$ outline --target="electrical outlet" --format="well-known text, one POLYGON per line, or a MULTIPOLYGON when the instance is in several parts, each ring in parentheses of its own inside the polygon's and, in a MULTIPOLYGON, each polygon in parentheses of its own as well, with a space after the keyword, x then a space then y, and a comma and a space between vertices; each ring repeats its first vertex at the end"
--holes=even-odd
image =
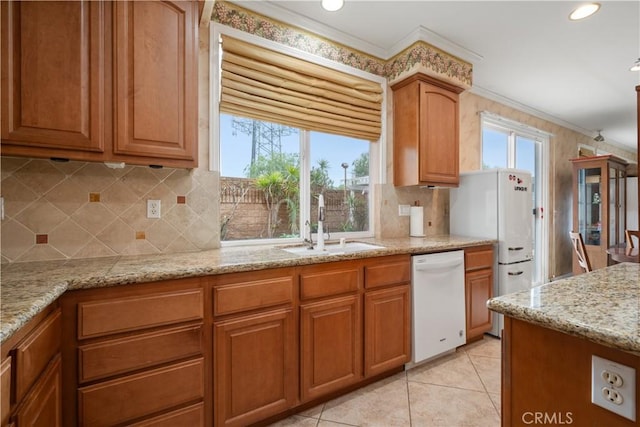
POLYGON ((159 200, 147 200, 147 218, 152 218, 156 219, 161 218, 161 201, 159 200))
POLYGON ((399 212, 398 215, 401 216, 410 216, 411 214, 411 206, 409 205, 398 205, 399 212))
POLYGON ((592 355, 592 403, 631 420, 636 421, 636 374, 635 369, 594 355, 592 355))

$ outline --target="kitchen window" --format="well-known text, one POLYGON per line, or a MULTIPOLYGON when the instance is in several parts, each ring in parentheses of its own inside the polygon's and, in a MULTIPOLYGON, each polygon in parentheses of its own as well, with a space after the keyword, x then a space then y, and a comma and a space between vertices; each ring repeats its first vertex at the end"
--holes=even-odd
MULTIPOLYGON (((344 122, 332 119, 332 115, 352 108, 332 105, 340 101, 330 97, 326 102, 332 106, 314 104, 310 115, 305 109, 310 96, 304 93, 298 95, 307 101, 299 104, 287 88, 307 88, 302 80, 282 84, 280 79, 297 79, 296 70, 284 70, 280 76, 280 66, 264 67, 277 71, 259 82, 255 94, 245 84, 248 75, 254 76, 254 71, 228 77, 239 67, 265 55, 252 57, 254 48, 248 43, 265 44, 277 54, 280 48, 250 35, 234 33, 234 40, 217 33, 224 32, 218 25, 212 32, 212 44, 222 40, 222 49, 212 49, 212 99, 221 101, 212 103, 212 169, 220 171, 220 240, 223 245, 288 242, 298 242, 312 235, 313 241, 317 241, 318 214, 318 195, 323 194, 325 206, 324 239, 370 237, 374 235, 372 212, 374 184, 378 182, 379 164, 381 160, 382 78, 366 75, 372 82, 357 86, 373 88, 362 103, 375 108, 369 112, 360 106, 355 107, 357 117, 348 117, 344 122), (286 91, 282 95, 262 98, 265 86, 277 78, 279 85, 272 92, 286 91), (225 66, 224 41, 231 52, 228 61, 235 61, 235 49, 241 57, 246 53, 247 58, 225 66), (291 100, 294 106, 281 105, 291 100), (319 110, 318 118, 312 115, 319 110), (379 105, 370 99, 378 99, 379 105), (229 82, 225 78, 238 81, 229 82)), ((348 91, 351 79, 362 79, 364 73, 341 66, 335 77, 346 82, 348 91), (344 71, 350 71, 358 75, 351 76, 344 71)), ((298 53, 313 67, 313 61, 324 61, 320 58, 298 53)), ((327 85, 328 91, 342 90, 333 82, 327 85)), ((314 93, 313 101, 322 103, 314 93)), ((289 48, 280 47, 287 54, 289 48)), ((255 69, 262 69, 261 63, 255 69)))
POLYGON ((532 216, 534 234, 533 251, 533 258, 534 264, 532 277, 534 285, 542 284, 548 280, 547 253, 548 244, 545 206, 548 206, 547 181, 544 171, 546 167, 546 153, 549 141, 549 134, 545 132, 511 120, 486 112, 481 112, 482 128, 482 169, 503 168, 513 168, 531 172, 533 185, 532 193, 534 210, 532 216))

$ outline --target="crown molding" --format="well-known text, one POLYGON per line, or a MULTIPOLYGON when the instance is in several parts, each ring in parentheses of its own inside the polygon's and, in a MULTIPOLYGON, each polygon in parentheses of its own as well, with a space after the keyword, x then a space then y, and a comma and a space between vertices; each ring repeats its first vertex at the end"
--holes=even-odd
POLYGON ((387 59, 399 53, 411 45, 418 41, 425 42, 445 52, 469 63, 474 64, 483 60, 483 56, 464 47, 434 32, 423 26, 419 26, 406 36, 396 42, 387 52, 387 59))
POLYGON ((277 5, 265 2, 245 2, 241 4, 231 1, 229 3, 235 4, 240 7, 247 9, 272 19, 280 21, 288 25, 293 26, 349 47, 380 59, 387 59, 388 52, 384 49, 376 45, 359 38, 355 37, 314 20, 302 16, 277 5))
MULTIPOLYGON (((503 105, 510 107, 528 114, 582 134, 591 138, 595 136, 594 132, 571 123, 544 112, 531 107, 481 87, 475 85, 468 91, 479 96, 498 102, 503 105)), ((611 139, 607 138, 605 142, 609 145, 628 151, 630 150, 628 146, 611 139)))
POLYGON ((254 12, 299 28, 362 52, 386 61, 398 54, 417 41, 425 42, 442 51, 472 64, 483 60, 483 56, 464 47, 422 26, 417 27, 407 35, 399 40, 387 49, 348 34, 309 18, 300 15, 275 4, 264 2, 246 2, 237 5, 254 12))

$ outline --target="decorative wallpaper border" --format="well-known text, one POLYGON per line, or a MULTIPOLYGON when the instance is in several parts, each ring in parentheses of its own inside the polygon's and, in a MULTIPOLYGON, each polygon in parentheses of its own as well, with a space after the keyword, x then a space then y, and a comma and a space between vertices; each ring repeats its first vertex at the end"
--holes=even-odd
POLYGON ((329 40, 323 39, 313 34, 279 21, 277 21, 224 1, 216 1, 213 8, 212 21, 291 47, 373 74, 385 77, 390 81, 395 79, 405 73, 419 68, 436 77, 440 77, 459 86, 467 88, 472 85, 472 65, 441 50, 425 42, 418 41, 397 55, 386 61, 329 40))

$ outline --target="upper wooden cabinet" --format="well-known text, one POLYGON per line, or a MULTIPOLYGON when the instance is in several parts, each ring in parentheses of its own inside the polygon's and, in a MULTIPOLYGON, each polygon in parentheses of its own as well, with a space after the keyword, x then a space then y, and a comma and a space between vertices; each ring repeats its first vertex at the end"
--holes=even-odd
POLYGON ((393 93, 393 105, 394 186, 426 185, 443 186, 457 186, 459 182, 459 114, 458 95, 463 89, 419 73, 391 86, 393 93))
MULTIPOLYGON (((581 233, 592 268, 596 269, 608 266, 608 259, 607 248, 625 242, 626 214, 626 174, 627 162, 612 155, 572 158, 573 170, 573 231, 581 233)), ((573 254, 573 274, 581 274, 584 270, 577 264, 577 257, 573 254)))
POLYGON ((65 2, 18 2, 2 1, 1 6, 2 50, 2 154, 42 157, 71 157, 83 160, 102 160, 105 150, 105 108, 109 108, 105 83, 107 64, 105 54, 105 3, 89 1, 65 2))
POLYGON ((114 36, 115 86, 114 118, 115 122, 114 157, 127 162, 129 156, 147 157, 149 163, 155 158, 195 161, 197 130, 197 54, 196 50, 197 4, 193 2, 117 1, 115 5, 115 32, 114 36))
POLYGON ((160 2, 152 1, 98 2, 84 0, 75 2, 2 2, 2 155, 71 159, 85 161, 127 162, 132 164, 192 167, 197 166, 197 2, 186 1, 160 2))

